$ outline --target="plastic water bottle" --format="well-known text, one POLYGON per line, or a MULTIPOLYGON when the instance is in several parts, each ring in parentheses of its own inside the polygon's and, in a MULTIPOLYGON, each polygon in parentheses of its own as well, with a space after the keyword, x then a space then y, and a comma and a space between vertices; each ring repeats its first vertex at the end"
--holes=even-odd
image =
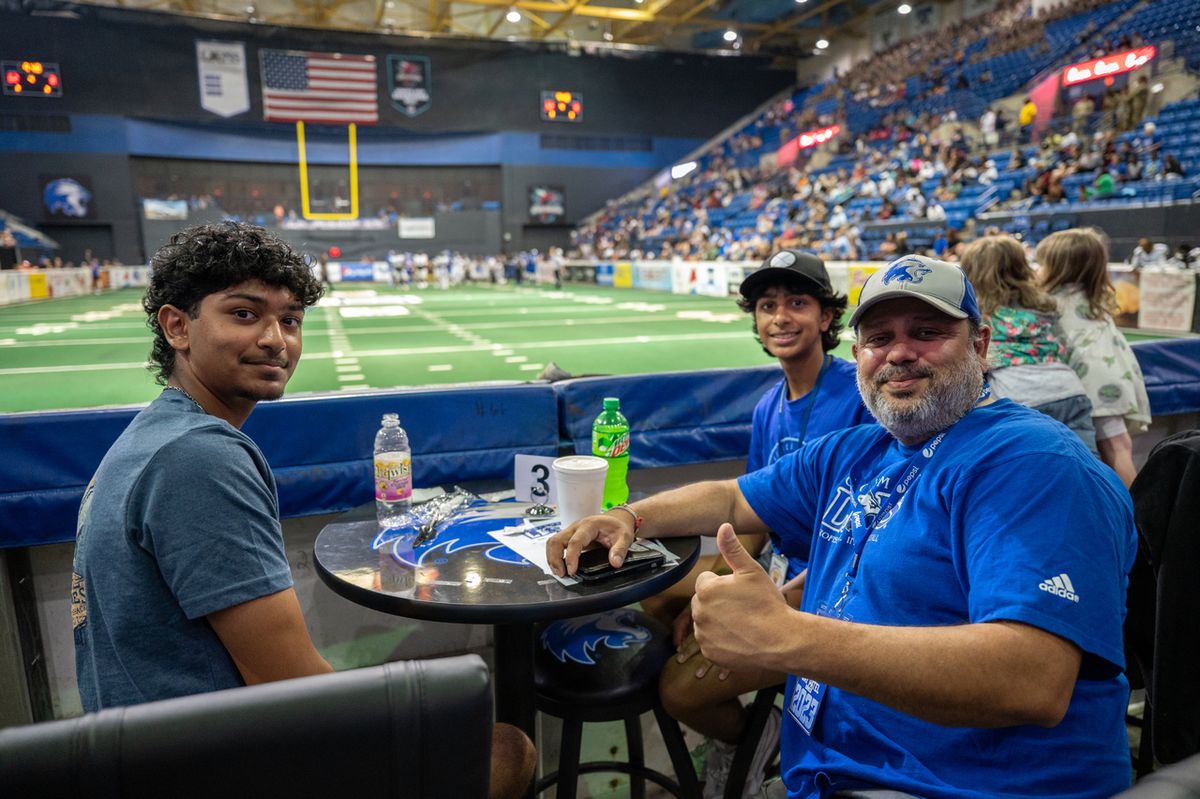
POLYGON ((609 464, 605 480, 603 498, 603 506, 605 510, 626 502, 629 494, 626 480, 629 458, 630 430, 628 421, 620 411, 620 399, 608 397, 603 400, 603 410, 593 423, 592 432, 592 455, 605 458, 609 464))
POLYGON ((385 528, 398 526, 411 506, 412 486, 411 451, 407 434, 400 426, 397 413, 383 414, 381 426, 375 437, 374 448, 374 479, 377 519, 380 525, 385 528))

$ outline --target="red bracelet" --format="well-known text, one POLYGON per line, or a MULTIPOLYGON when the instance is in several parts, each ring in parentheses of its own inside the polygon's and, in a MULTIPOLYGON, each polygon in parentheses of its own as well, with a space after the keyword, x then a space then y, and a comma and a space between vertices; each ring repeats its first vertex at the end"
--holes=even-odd
POLYGON ((614 510, 619 509, 627 512, 634 518, 634 528, 633 530, 635 537, 643 523, 643 518, 634 511, 628 504, 622 503, 611 508, 608 510, 614 510))

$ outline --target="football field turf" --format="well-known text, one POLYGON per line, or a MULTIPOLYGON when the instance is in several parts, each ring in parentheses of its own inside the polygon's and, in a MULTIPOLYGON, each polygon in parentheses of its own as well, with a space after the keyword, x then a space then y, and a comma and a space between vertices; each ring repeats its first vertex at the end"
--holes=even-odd
MULTIPOLYGON (((749 318, 736 307, 734 300, 569 284, 561 292, 538 286, 465 285, 447 290, 339 285, 305 315, 303 356, 288 388, 289 394, 499 380, 533 380, 551 360, 571 374, 624 374, 766 364, 771 362, 752 338, 749 318)), ((0 412, 89 407, 150 401, 159 391, 145 365, 151 339, 140 304, 142 289, 127 289, 94 296, 59 299, 0 308, 0 412)), ((849 356, 848 343, 838 353, 849 356)))
MULTIPOLYGON (((752 338, 749 318, 729 299, 569 284, 561 292, 540 286, 465 285, 447 290, 338 285, 304 319, 304 354, 288 388, 289 394, 501 380, 533 380, 551 360, 572 375, 641 373, 761 365, 771 362, 752 338)), ((126 289, 103 294, 0 307, 0 412, 80 408, 148 402, 159 391, 145 365, 151 339, 140 304, 142 289, 126 289)), ((835 353, 850 358, 850 342, 842 341, 835 353)), ((1129 339, 1149 338, 1127 333, 1129 339)))

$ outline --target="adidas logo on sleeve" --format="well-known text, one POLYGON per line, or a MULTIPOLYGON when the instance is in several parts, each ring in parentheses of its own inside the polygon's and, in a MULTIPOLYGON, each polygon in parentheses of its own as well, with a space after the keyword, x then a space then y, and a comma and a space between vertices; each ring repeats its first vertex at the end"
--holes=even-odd
POLYGON ((1070 579, 1066 572, 1059 575, 1040 582, 1038 587, 1042 590, 1054 595, 1073 602, 1078 603, 1080 600, 1070 579))

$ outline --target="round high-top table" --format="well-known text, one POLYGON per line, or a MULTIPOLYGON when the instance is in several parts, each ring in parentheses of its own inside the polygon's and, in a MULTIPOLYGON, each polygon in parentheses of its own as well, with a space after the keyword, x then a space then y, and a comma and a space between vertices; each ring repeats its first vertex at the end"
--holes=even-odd
POLYGON ((662 539, 662 543, 680 559, 677 563, 596 582, 565 586, 487 534, 489 530, 520 522, 529 504, 513 502, 491 503, 465 523, 451 525, 417 550, 378 528, 373 503, 353 509, 322 529, 314 545, 318 575, 333 590, 356 604, 392 614, 430 621, 494 625, 495 694, 497 719, 518 726, 534 740, 534 624, 542 621, 586 615, 630 604, 668 588, 687 574, 699 556, 698 537, 662 539))

